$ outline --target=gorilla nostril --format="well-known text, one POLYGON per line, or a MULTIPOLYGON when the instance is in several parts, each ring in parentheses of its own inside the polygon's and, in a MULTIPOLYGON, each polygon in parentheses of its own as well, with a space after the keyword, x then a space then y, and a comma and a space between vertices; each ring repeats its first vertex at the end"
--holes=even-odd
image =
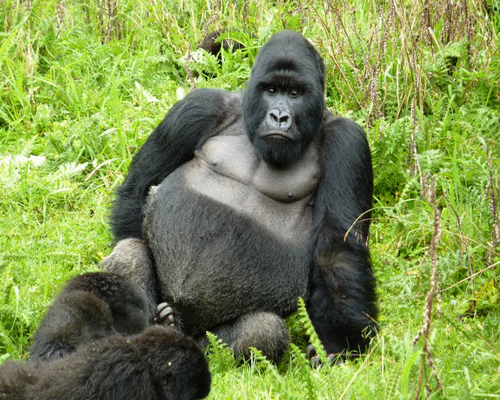
POLYGON ((285 115, 286 116, 281 116, 279 119, 279 121, 280 125, 284 125, 288 122, 289 116, 285 115))
POLYGON ((279 125, 281 129, 287 130, 291 127, 292 123, 292 120, 290 114, 287 112, 283 112, 279 120, 279 125))

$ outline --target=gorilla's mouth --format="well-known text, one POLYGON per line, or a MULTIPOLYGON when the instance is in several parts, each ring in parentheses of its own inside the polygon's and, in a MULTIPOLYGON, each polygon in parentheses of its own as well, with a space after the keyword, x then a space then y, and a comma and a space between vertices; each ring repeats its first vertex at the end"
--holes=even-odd
POLYGON ((287 132, 279 131, 267 131, 267 132, 260 134, 261 138, 266 139, 268 139, 288 141, 292 142, 294 139, 293 135, 287 132))

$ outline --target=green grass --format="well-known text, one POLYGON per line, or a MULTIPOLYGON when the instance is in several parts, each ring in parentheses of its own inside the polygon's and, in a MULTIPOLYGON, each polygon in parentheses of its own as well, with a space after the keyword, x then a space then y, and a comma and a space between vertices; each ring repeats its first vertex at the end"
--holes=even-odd
MULTIPOLYGON (((495 231, 500 223, 500 54, 498 50, 500 26, 499 0, 389 2, 295 1, 216 2, 187 0, 176 2, 156 0, 81 1, 55 0, 6 0, 0 3, 0 361, 26 357, 32 334, 62 284, 71 276, 98 269, 99 261, 112 250, 107 220, 114 189, 121 183, 133 155, 171 106, 194 87, 243 88, 258 49, 272 34, 285 27, 303 32, 323 55, 327 68, 327 104, 333 112, 353 118, 366 129, 372 149, 375 174, 375 206, 370 245, 378 287, 381 330, 364 357, 341 365, 312 370, 303 356, 310 326, 304 313, 288 320, 293 343, 283 361, 275 367, 256 352, 254 363, 236 363, 228 350, 213 338, 210 365, 213 374, 212 399, 405 399, 416 398, 420 365, 432 399, 500 398, 500 264, 500 248, 495 231), (427 361, 422 354, 422 340, 414 347, 413 340, 422 327, 425 299, 430 287, 431 257, 428 253, 434 230, 434 212, 427 193, 432 175, 437 177, 437 206, 441 213, 442 233, 436 254, 442 292, 441 315, 433 313, 429 342, 443 390, 438 390, 427 361), (206 32, 226 27, 247 49, 222 54, 223 64, 195 49, 206 32), (209 73, 194 79, 192 71, 209 73)), ((426 398, 423 386, 419 398, 426 398)))

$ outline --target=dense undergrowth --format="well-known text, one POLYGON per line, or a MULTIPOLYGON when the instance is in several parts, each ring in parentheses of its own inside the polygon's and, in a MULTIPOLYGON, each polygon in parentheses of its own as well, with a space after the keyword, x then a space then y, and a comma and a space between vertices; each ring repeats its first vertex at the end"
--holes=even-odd
POLYGON ((209 357, 213 378, 212 398, 243 399, 266 398, 352 399, 463 398, 500 397, 500 216, 500 56, 499 52, 500 10, 499 0, 365 1, 251 1, 73 0, 2 0, 0 6, 0 361, 26 356, 32 333, 63 282, 73 275, 98 268, 99 261, 111 251, 107 219, 114 189, 122 182, 132 156, 174 103, 195 87, 243 88, 258 49, 273 33, 285 28, 302 31, 315 45, 327 63, 327 106, 338 114, 350 117, 365 127, 372 148, 375 174, 375 200, 370 245, 378 286, 381 331, 363 358, 336 366, 312 370, 302 354, 311 329, 304 311, 289 320, 293 343, 283 362, 275 367, 256 352, 254 363, 236 363, 228 351, 213 338, 209 357), (221 54, 222 62, 196 48, 206 33, 223 28, 246 48, 221 54), (424 324, 424 308, 432 304, 430 326, 424 324), (414 339, 424 327, 424 335, 414 346, 414 339))

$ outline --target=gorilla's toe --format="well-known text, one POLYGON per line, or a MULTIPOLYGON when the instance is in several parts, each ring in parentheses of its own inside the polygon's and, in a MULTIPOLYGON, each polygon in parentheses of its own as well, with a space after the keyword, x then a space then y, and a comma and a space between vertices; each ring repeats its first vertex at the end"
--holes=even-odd
POLYGON ((156 314, 155 321, 159 324, 164 326, 168 326, 174 328, 176 327, 175 312, 173 307, 170 303, 164 302, 158 305, 156 309, 156 314))

